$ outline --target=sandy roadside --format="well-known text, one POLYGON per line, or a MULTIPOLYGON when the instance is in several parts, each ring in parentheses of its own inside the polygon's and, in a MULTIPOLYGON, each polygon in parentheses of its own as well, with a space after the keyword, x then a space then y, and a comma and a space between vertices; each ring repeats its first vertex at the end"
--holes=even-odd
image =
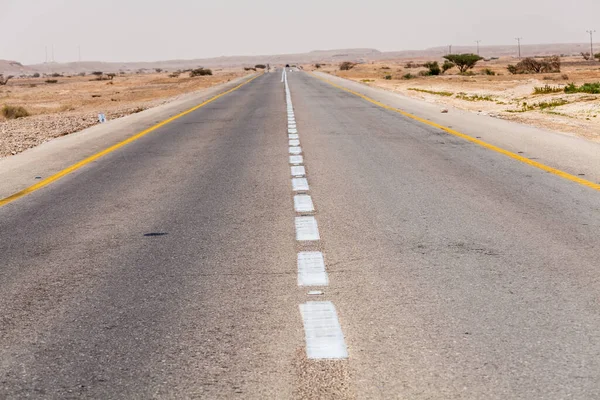
POLYGON ((6 105, 24 107, 31 115, 25 118, 7 119, 0 116, 0 158, 17 154, 60 136, 64 136, 98 124, 98 114, 103 113, 108 120, 113 120, 180 99, 182 95, 188 94, 230 81, 246 74, 244 71, 222 70, 216 71, 214 75, 191 78, 184 74, 174 78, 165 73, 118 76, 109 81, 95 81, 93 76, 79 77, 33 78, 12 80, 7 86, 0 87, 0 108, 6 105), (45 83, 49 79, 55 79, 59 82, 53 84, 45 83))
POLYGON ((407 68, 408 61, 402 60, 358 65, 350 71, 340 71, 337 64, 325 65, 319 70, 369 86, 380 88, 437 105, 442 109, 452 107, 472 112, 478 114, 521 123, 580 137, 600 143, 600 95, 582 93, 566 94, 561 90, 569 83, 581 84, 600 81, 600 63, 595 64, 583 62, 576 58, 569 58, 564 61, 561 74, 509 75, 505 67, 510 63, 516 63, 513 59, 489 60, 476 67, 474 76, 463 76, 449 71, 446 75, 424 77, 417 75, 426 68, 417 67, 427 60, 414 60, 411 68, 407 68), (535 88, 550 87, 557 92, 545 94, 534 94, 535 88), (484 75, 484 69, 490 69, 495 75, 484 75), (405 74, 411 74, 414 78, 404 79, 405 74), (524 112, 524 102, 528 108, 524 112))

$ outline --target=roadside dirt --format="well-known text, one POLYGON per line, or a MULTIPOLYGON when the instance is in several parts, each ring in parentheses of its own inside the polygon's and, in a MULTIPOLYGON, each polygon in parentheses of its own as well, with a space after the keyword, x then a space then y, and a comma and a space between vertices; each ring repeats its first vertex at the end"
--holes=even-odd
MULTIPOLYGON (((440 110, 449 106, 499 118, 514 121, 581 137, 600 142, 600 94, 565 94, 562 89, 569 83, 579 84, 600 82, 600 62, 585 62, 581 57, 568 57, 562 59, 561 73, 512 75, 506 70, 507 64, 516 64, 519 60, 508 58, 480 62, 473 71, 476 75, 470 76, 459 75, 455 68, 439 76, 418 76, 419 72, 427 69, 422 67, 407 68, 409 61, 414 65, 420 65, 427 61, 437 60, 442 65, 441 59, 392 60, 390 61, 356 65, 351 71, 340 71, 338 64, 323 65, 319 70, 369 85, 400 93, 404 95, 440 105, 440 110), (547 86, 557 91, 556 93, 534 94, 534 88, 547 86), (491 71, 497 75, 486 75, 484 69, 491 71), (416 77, 409 79, 403 78, 407 73, 416 77)), ((315 69, 314 66, 305 66, 305 69, 315 69)))
POLYGON ((245 74, 242 70, 213 70, 214 75, 190 78, 186 72, 177 77, 169 77, 169 73, 118 75, 112 80, 95 81, 96 76, 57 77, 13 79, 5 86, 0 86, 0 109, 6 105, 23 107, 30 113, 28 117, 8 120, 0 114, 0 157, 16 154, 54 138, 82 130, 98 123, 98 114, 103 113, 109 121, 175 100, 181 95, 229 81, 245 74), (57 83, 47 83, 46 80, 57 80, 57 83))

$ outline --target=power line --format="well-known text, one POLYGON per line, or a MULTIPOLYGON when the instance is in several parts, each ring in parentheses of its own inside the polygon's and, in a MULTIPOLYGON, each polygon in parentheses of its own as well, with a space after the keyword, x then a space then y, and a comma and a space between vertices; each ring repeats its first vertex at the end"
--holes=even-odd
POLYGON ((588 30, 587 33, 589 33, 590 37, 590 56, 593 61, 595 57, 594 58, 593 43, 593 33, 597 32, 594 30, 588 30))
POLYGON ((518 43, 518 57, 521 58, 521 40, 524 38, 520 37, 519 38, 515 38, 515 39, 518 43))

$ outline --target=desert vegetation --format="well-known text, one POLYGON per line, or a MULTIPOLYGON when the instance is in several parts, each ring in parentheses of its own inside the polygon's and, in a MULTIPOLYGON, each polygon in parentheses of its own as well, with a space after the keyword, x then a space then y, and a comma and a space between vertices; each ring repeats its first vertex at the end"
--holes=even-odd
POLYGON ((206 69, 202 67, 199 68, 195 69, 194 69, 189 72, 189 76, 191 77, 204 76, 209 76, 213 75, 213 73, 211 69, 206 69))
POLYGON ((348 69, 340 69, 341 64, 318 68, 324 72, 334 74, 366 84, 380 87, 432 103, 437 103, 444 108, 451 106, 498 118, 506 119, 570 133, 600 141, 600 65, 576 55, 562 57, 552 56, 528 57, 521 59, 515 57, 483 58, 474 54, 459 54, 440 57, 406 60, 386 60, 381 62, 359 63, 348 69))
POLYGON ((476 54, 467 53, 465 54, 451 54, 444 56, 445 59, 455 65, 459 69, 460 73, 465 73, 469 70, 473 69, 478 62, 484 59, 476 54))
POLYGON ((511 74, 528 74, 551 73, 559 73, 561 69, 561 60, 559 56, 553 56, 549 57, 546 57, 540 60, 530 57, 524 59, 515 65, 508 64, 507 69, 511 74))
POLYGON ((0 111, 3 117, 7 119, 15 119, 27 117, 30 115, 28 111, 23 107, 22 106, 18 106, 4 105, 0 111))
POLYGON ((244 71, 228 69, 206 76, 202 79, 177 74, 176 80, 163 73, 157 73, 153 70, 143 74, 130 73, 116 74, 111 82, 108 70, 91 75, 94 80, 77 73, 58 73, 65 76, 52 78, 52 73, 44 74, 36 73, 31 76, 15 77, 0 88, 0 157, 18 153, 53 138, 81 130, 98 123, 98 114, 103 112, 109 120, 145 110, 172 100, 183 94, 199 90, 244 75, 244 71), (108 81, 101 84, 95 80, 101 78, 108 81))

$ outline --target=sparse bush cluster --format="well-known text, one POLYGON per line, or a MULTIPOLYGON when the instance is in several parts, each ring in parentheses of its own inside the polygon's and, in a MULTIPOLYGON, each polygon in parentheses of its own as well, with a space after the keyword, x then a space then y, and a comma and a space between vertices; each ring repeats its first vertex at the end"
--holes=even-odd
POLYGON ((30 115, 29 113, 24 107, 20 106, 16 106, 4 105, 2 109, 1 110, 2 115, 7 119, 15 119, 22 118, 26 117, 30 115))
POLYGON ((515 65, 508 65, 507 70, 512 74, 519 74, 542 73, 556 73, 560 72, 561 61, 559 56, 553 56, 549 57, 545 57, 540 60, 533 58, 529 57, 524 59, 515 65))
POLYGON ((252 71, 250 70, 255 71, 256 71, 256 68, 252 67, 244 67, 245 72, 246 71, 252 71))
POLYGON ((419 68, 423 66, 422 64, 415 63, 411 61, 409 61, 405 64, 405 68, 410 69, 415 68, 419 68))
POLYGON ((200 67, 201 68, 194 69, 190 71, 189 76, 191 77, 202 76, 213 75, 213 73, 211 69, 207 69, 200 67))
POLYGON ((569 84, 564 88, 564 92, 568 94, 577 93, 600 94, 600 81, 595 83, 586 83, 580 86, 578 86, 573 83, 569 84))
POLYGON ((559 93, 564 91, 564 88, 560 87, 554 87, 546 84, 545 86, 541 87, 534 87, 534 91, 533 94, 546 94, 559 93))
POLYGON ((356 63, 345 61, 347 62, 342 62, 340 65, 340 70, 344 71, 345 70, 350 70, 355 67, 356 63))
POLYGON ((44 81, 49 84, 54 84, 58 83, 58 80, 56 79, 48 79, 44 81))
POLYGON ((253 68, 258 69, 266 69, 266 65, 262 64, 258 64, 253 68))

